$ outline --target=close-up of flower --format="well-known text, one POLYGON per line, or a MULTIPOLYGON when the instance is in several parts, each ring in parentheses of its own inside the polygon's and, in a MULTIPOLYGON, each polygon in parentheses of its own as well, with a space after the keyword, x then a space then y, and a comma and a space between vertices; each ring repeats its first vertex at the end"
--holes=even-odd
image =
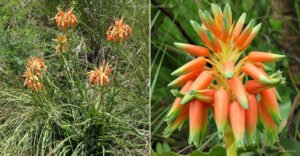
POLYGON ((66 36, 67 35, 58 35, 57 38, 53 39, 53 41, 54 41, 58 44, 55 48, 57 54, 61 54, 59 53, 64 52, 66 51, 67 43, 68 45, 68 40, 66 36))
POLYGON ((250 51, 248 55, 244 53, 258 33, 261 28, 261 23, 255 25, 254 19, 245 26, 246 13, 243 13, 235 23, 232 18, 232 14, 230 6, 227 3, 223 11, 217 4, 211 4, 213 18, 208 11, 199 10, 199 15, 202 22, 201 25, 192 20, 190 22, 195 31, 205 44, 205 46, 201 46, 184 43, 173 43, 179 49, 195 57, 195 58, 174 71, 171 76, 180 76, 167 86, 181 88, 181 90, 172 90, 172 93, 177 97, 174 102, 166 118, 168 125, 164 132, 164 136, 168 137, 177 129, 181 130, 187 121, 189 129, 189 143, 199 147, 205 137, 208 124, 208 109, 212 110, 213 116, 217 129, 219 138, 224 140, 227 149, 236 149, 236 147, 244 147, 245 144, 255 144, 256 140, 256 134, 259 132, 266 133, 270 143, 276 142, 282 120, 279 110, 278 100, 280 97, 274 86, 285 83, 285 79, 281 75, 281 70, 271 74, 266 71, 268 68, 265 63, 278 61, 286 57, 285 56, 269 52, 255 51, 250 51))
POLYGON ((108 30, 106 32, 106 36, 108 41, 114 41, 116 38, 119 42, 124 41, 127 39, 131 32, 131 30, 130 26, 128 26, 125 22, 124 24, 123 17, 119 20, 116 19, 114 22, 114 25, 113 26, 109 26, 108 30))
POLYGON ((58 12, 57 13, 53 19, 54 19, 57 26, 63 30, 67 30, 70 27, 74 28, 77 24, 78 23, 77 20, 76 16, 73 13, 73 9, 67 10, 69 11, 64 11, 59 8, 57 8, 58 12))
POLYGON ((41 89, 42 87, 42 85, 40 81, 41 76, 41 72, 43 69, 46 73, 47 71, 47 66, 46 66, 43 58, 37 58, 33 57, 28 60, 26 70, 24 74, 23 73, 23 77, 25 77, 24 86, 25 86, 32 89, 33 93, 34 92, 41 89))
POLYGON ((106 65, 104 61, 101 66, 99 68, 95 68, 95 69, 88 72, 87 74, 89 79, 89 83, 93 85, 103 86, 104 84, 107 85, 108 85, 110 81, 109 79, 111 72, 111 66, 107 64, 106 65))

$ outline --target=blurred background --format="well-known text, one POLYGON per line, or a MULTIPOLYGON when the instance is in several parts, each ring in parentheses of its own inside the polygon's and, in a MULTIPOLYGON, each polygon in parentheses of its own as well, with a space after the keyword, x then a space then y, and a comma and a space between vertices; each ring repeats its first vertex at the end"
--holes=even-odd
MULTIPOLYGON (((0 155, 42 155, 50 152, 65 155, 98 155, 102 154, 113 155, 143 155, 149 152, 149 92, 148 88, 150 83, 148 71, 149 67, 149 2, 145 0, 53 0, 0 0, 0 121, 0 155), (74 58, 78 63, 76 70, 81 78, 80 82, 88 83, 86 72, 99 66, 105 59, 112 67, 111 83, 106 92, 109 120, 103 125, 105 119, 89 117, 84 118, 85 109, 77 109, 80 104, 86 104, 87 100, 81 98, 78 90, 83 88, 68 88, 68 81, 64 76, 64 71, 55 52, 56 43, 52 39, 56 38, 56 35, 61 33, 55 24, 53 18, 57 12, 57 8, 64 10, 72 9, 78 20, 78 25, 68 33, 70 53, 70 58, 74 58), (55 84, 60 87, 49 97, 39 96, 40 103, 34 103, 27 99, 32 96, 31 91, 23 86, 24 80, 22 76, 25 70, 27 61, 31 56, 44 57, 49 69, 49 74, 56 78, 55 84), (106 31, 110 25, 114 25, 114 20, 123 17, 125 23, 131 27, 132 31, 126 42, 118 43, 107 42, 106 31), (54 110, 42 107, 36 104, 42 104, 50 104, 58 110, 54 110), (65 117, 72 110, 72 115, 65 117), (73 113, 73 107, 78 110, 73 113), (36 147, 33 141, 38 142, 36 147), (39 137, 40 140, 32 140, 39 137), (14 123, 9 125, 6 123, 14 123)), ((93 90, 87 88, 82 89, 92 96, 93 90)), ((92 98, 88 102, 95 103, 98 99, 92 98)), ((48 86, 48 90, 54 89, 48 86)))
POLYGON ((268 64, 273 71, 278 70, 282 71, 287 80, 285 85, 276 87, 283 99, 280 103, 280 112, 287 120, 287 124, 279 136, 280 142, 270 145, 261 144, 256 147, 248 147, 239 150, 239 155, 299 155, 300 151, 300 135, 299 131, 300 117, 300 94, 299 90, 300 82, 300 12, 300 0, 151 0, 151 70, 151 91, 150 93, 152 106, 151 111, 151 136, 152 140, 151 145, 153 154, 164 155, 182 155, 186 154, 199 155, 224 155, 225 150, 222 145, 216 134, 216 127, 211 115, 208 127, 207 136, 204 142, 198 149, 188 144, 188 129, 184 127, 181 132, 176 131, 168 138, 163 137, 162 133, 166 125, 164 118, 166 114, 169 110, 174 98, 167 86, 174 78, 169 74, 187 61, 191 58, 173 46, 174 42, 190 43, 199 45, 203 44, 201 40, 195 32, 189 22, 191 19, 201 23, 198 14, 198 9, 206 10, 210 10, 210 4, 215 3, 219 5, 223 8, 226 3, 230 4, 233 14, 233 20, 236 21, 243 12, 247 13, 246 23, 255 18, 256 23, 262 22, 262 28, 258 35, 254 40, 248 50, 246 50, 246 54, 252 50, 265 51, 271 51, 275 53, 283 54, 287 55, 287 59, 277 63, 268 64))

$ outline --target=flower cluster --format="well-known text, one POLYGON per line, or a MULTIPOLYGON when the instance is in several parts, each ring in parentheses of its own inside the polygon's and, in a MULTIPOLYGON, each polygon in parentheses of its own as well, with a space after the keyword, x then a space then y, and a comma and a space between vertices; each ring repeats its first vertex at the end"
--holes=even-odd
POLYGON ((96 68, 87 73, 88 75, 89 81, 91 84, 101 86, 105 84, 108 85, 109 83, 109 77, 111 73, 111 69, 110 65, 106 64, 106 66, 104 62, 103 62, 101 66, 98 68, 96 68))
POLYGON ((74 28, 77 24, 77 20, 75 15, 74 15, 72 11, 74 10, 72 9, 71 9, 65 12, 62 10, 58 8, 58 12, 55 16, 54 19, 58 27, 62 29, 62 30, 66 30, 70 27, 74 28))
MULTIPOLYGON (((67 35, 68 32, 66 30, 71 27, 73 28, 77 25, 77 21, 76 17, 73 13, 73 10, 71 9, 65 12, 58 8, 58 11, 54 18, 55 22, 59 28, 63 31, 63 35, 58 35, 56 39, 52 39, 58 44, 55 48, 57 54, 64 53, 67 49, 68 40, 67 35)), ((44 58, 30 58, 28 61, 26 71, 23 76, 25 79, 24 85, 33 90, 34 92, 42 88, 42 85, 40 81, 41 75, 41 70, 47 71, 47 67, 44 62, 44 58)), ((109 79, 111 72, 111 66, 103 62, 100 67, 87 73, 88 74, 89 82, 93 85, 103 86, 104 84, 109 85, 109 79)), ((107 32, 108 40, 114 40, 115 36, 117 36, 119 41, 126 40, 131 31, 131 29, 128 25, 123 22, 123 19, 119 20, 115 20, 114 26, 111 26, 107 32)))
POLYGON ((123 39, 125 41, 130 34, 131 33, 131 29, 128 25, 124 23, 123 18, 119 19, 121 20, 116 20, 114 21, 114 25, 109 27, 106 33, 107 39, 109 41, 114 41, 117 37, 117 39, 120 43, 123 39))
POLYGON ((67 35, 58 35, 56 39, 54 39, 52 40, 58 43, 58 44, 55 48, 57 54, 62 53, 60 52, 65 52, 67 47, 68 40, 66 36, 67 35))
POLYGON ((42 85, 40 81, 42 68, 45 71, 47 71, 47 67, 44 62, 44 59, 42 58, 30 58, 27 63, 27 67, 25 72, 23 76, 24 78, 25 76, 24 86, 25 86, 32 89, 33 93, 34 92, 42 88, 42 85))
POLYGON ((234 141, 238 147, 243 146, 246 133, 249 143, 255 143, 256 129, 266 132, 268 139, 272 142, 276 141, 281 119, 277 98, 279 98, 275 85, 282 84, 285 80, 279 71, 270 75, 266 74, 269 69, 264 63, 278 61, 286 56, 271 53, 256 51, 249 52, 248 56, 242 57, 243 52, 246 50, 261 28, 261 24, 255 25, 254 20, 251 20, 248 25, 244 27, 246 15, 244 12, 236 22, 232 22, 232 14, 230 6, 227 4, 223 11, 215 4, 211 4, 213 18, 208 11, 199 10, 199 15, 203 25, 201 25, 194 21, 190 21, 192 26, 205 44, 206 47, 182 43, 174 43, 178 48, 190 54, 195 56, 195 58, 178 69, 171 74, 179 77, 170 83, 169 86, 174 87, 180 87, 181 91, 173 90, 173 94, 177 96, 166 118, 168 125, 164 132, 164 136, 170 136, 174 130, 182 128, 187 119, 189 122, 189 142, 197 146, 200 144, 205 135, 208 121, 208 109, 212 109, 213 114, 220 138, 224 138, 228 131, 234 136, 234 141))

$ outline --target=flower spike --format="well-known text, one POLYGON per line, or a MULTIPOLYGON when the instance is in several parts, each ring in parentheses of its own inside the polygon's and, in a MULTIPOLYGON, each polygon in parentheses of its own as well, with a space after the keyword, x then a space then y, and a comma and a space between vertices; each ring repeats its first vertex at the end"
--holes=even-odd
POLYGON ((282 129, 281 118, 279 111, 278 100, 280 101, 280 96, 275 87, 277 85, 286 83, 281 71, 273 73, 265 73, 274 71, 263 63, 268 62, 274 62, 282 59, 286 56, 281 55, 256 51, 249 52, 248 56, 242 55, 247 49, 258 34, 262 26, 261 22, 256 25, 253 19, 247 24, 245 23, 246 13, 242 14, 234 25, 230 6, 226 4, 222 12, 221 8, 216 4, 211 4, 212 15, 207 11, 199 10, 199 15, 202 22, 200 25, 195 21, 190 21, 191 25, 204 43, 204 46, 192 45, 185 43, 174 43, 175 46, 191 55, 194 59, 173 72, 178 78, 171 82, 168 86, 175 87, 181 87, 192 81, 193 82, 187 91, 172 90, 171 92, 177 97, 168 115, 171 120, 167 120, 168 126, 164 133, 168 136, 176 129, 180 129, 185 121, 189 120, 189 130, 190 132, 189 143, 199 146, 204 137, 207 125, 208 108, 212 108, 214 118, 217 128, 219 138, 224 138, 225 146, 230 155, 237 151, 236 147, 243 147, 245 133, 249 141, 244 143, 253 144, 257 141, 255 137, 258 132, 266 132, 267 136, 271 143, 275 142, 279 131, 278 128, 282 129), (250 80, 246 76, 250 76, 250 80), (184 110, 188 109, 188 113, 184 110))

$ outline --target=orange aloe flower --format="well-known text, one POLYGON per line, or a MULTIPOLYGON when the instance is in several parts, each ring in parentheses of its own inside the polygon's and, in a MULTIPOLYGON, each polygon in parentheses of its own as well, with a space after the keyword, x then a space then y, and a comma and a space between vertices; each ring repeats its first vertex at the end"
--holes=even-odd
POLYGON ((73 13, 73 9, 71 9, 67 11, 66 12, 62 10, 59 8, 57 8, 58 12, 57 13, 53 19, 54 19, 57 26, 63 30, 67 30, 70 27, 74 28, 77 24, 78 23, 77 20, 76 16, 73 13))
MULTIPOLYGON (((219 137, 224 139, 229 138, 233 135, 235 140, 234 142, 240 147, 244 144, 244 136, 247 136, 248 143, 255 143, 255 138, 256 128, 261 129, 266 128, 270 139, 274 139, 278 132, 277 129, 281 120, 277 101, 280 97, 274 86, 285 83, 285 79, 279 71, 269 75, 266 71, 270 71, 270 68, 263 63, 268 62, 274 62, 283 59, 284 55, 273 54, 269 52, 252 51, 247 55, 242 55, 247 49, 258 33, 261 27, 261 23, 257 24, 252 19, 247 25, 246 20, 246 13, 243 13, 236 22, 233 21, 230 7, 227 3, 223 11, 216 3, 211 5, 213 17, 208 11, 199 10, 199 14, 202 24, 196 22, 191 20, 192 27, 203 41, 205 46, 201 46, 175 42, 174 45, 181 50, 195 58, 183 65, 173 72, 171 76, 180 76, 167 86, 174 87, 184 88, 185 93, 173 94, 181 99, 176 101, 176 108, 189 109, 189 114, 184 114, 184 121, 189 119, 190 137, 189 142, 197 146, 199 145, 205 133, 207 116, 207 109, 212 109, 214 114, 214 119, 217 126, 219 137), (224 133, 225 125, 228 125, 229 132, 224 133), (188 91, 186 91, 186 85, 190 85, 188 91), (192 85, 190 81, 194 81, 192 85)), ((169 127, 175 122, 168 122, 169 127)), ((180 122, 182 128, 183 119, 180 122)), ((175 130, 172 129, 168 135, 175 130)), ((175 111, 173 107, 171 112, 175 111)))
POLYGON ((43 69, 46 73, 47 71, 47 66, 46 66, 43 58, 35 58, 33 57, 29 59, 27 63, 26 70, 23 75, 24 78, 25 76, 24 86, 25 86, 32 89, 33 93, 34 92, 41 89, 42 87, 42 85, 40 81, 41 76, 41 72, 43 69))
POLYGON ((110 65, 106 64, 105 63, 104 61, 101 66, 98 68, 96 68, 87 73, 89 79, 89 83, 93 85, 103 86, 104 84, 108 85, 110 81, 109 78, 111 73, 111 69, 110 65))
POLYGON ((65 52, 66 50, 67 45, 68 41, 67 37, 65 36, 67 35, 58 35, 56 39, 54 39, 52 40, 58 43, 58 44, 55 48, 57 54, 60 54, 61 52, 65 52))
POLYGON ((27 65, 27 69, 31 71, 33 74, 39 76, 37 77, 41 77, 41 70, 44 69, 42 70, 47 71, 48 69, 48 68, 45 64, 44 58, 38 58, 32 57, 28 60, 27 65))
POLYGON ((131 28, 125 23, 124 24, 123 18, 123 16, 120 20, 116 20, 114 21, 114 25, 109 27, 107 31, 106 32, 107 40, 110 41, 114 41, 116 38, 119 42, 124 41, 127 39, 131 32, 131 28))

